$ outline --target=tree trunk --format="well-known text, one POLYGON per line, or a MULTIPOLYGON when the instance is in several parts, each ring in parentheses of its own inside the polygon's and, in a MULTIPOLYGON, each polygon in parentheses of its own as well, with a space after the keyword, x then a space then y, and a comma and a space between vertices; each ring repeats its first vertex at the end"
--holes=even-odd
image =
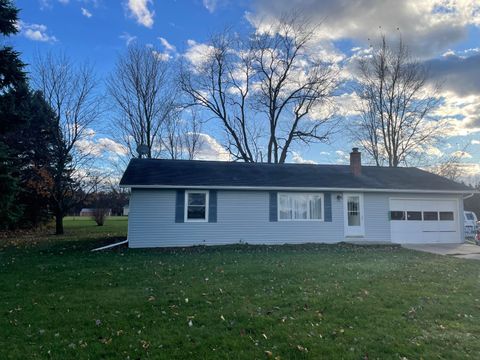
POLYGON ((63 219, 63 213, 57 212, 59 213, 55 214, 55 218, 56 228, 55 235, 62 235, 64 234, 63 219))

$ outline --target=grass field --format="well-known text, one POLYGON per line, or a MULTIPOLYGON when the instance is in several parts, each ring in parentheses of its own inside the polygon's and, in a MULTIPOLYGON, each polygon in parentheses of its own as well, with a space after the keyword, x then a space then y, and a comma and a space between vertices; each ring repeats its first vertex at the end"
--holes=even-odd
POLYGON ((0 246, 0 359, 296 359, 342 358, 347 359, 479 359, 480 350, 480 263, 414 252, 394 247, 367 247, 315 245, 266 247, 237 246, 170 250, 129 250, 125 248, 114 251, 91 253, 90 249, 126 236, 126 221, 109 219, 104 227, 97 227, 91 220, 66 219, 66 235, 62 237, 42 236, 32 245, 0 246))

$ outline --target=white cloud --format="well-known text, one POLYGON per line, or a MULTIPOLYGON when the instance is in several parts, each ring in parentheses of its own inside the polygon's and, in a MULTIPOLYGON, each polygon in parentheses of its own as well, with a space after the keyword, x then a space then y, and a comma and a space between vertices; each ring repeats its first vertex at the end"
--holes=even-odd
POLYGON ((443 156, 443 151, 441 151, 438 147, 434 146, 428 146, 424 151, 428 156, 435 157, 439 158, 439 157, 443 156))
POLYGON ((57 41, 56 37, 52 35, 48 35, 47 32, 48 29, 46 25, 40 24, 29 24, 20 20, 16 25, 22 35, 29 39, 34 41, 47 42, 52 43, 57 41))
POLYGON ((358 115, 358 111, 360 100, 356 93, 352 92, 353 93, 346 93, 339 95, 333 97, 332 99, 334 106, 335 110, 335 114, 341 116, 353 116, 358 115))
POLYGON ((137 37, 129 34, 130 33, 124 32, 123 34, 119 36, 119 38, 125 41, 127 47, 128 46, 134 41, 138 38, 137 37))
MULTIPOLYGON (((158 60, 163 61, 169 61, 173 56, 177 56, 176 47, 168 42, 165 38, 161 37, 158 37, 158 39, 161 43, 164 50, 165 51, 161 52, 154 50, 152 51, 154 55, 158 60)), ((149 47, 153 48, 153 44, 148 44, 149 47)))
POLYGON ((71 1, 67 0, 58 0, 61 4, 65 4, 64 5, 69 3, 71 1))
POLYGON ((75 146, 80 153, 86 155, 90 155, 95 157, 99 157, 100 156, 102 152, 100 148, 96 146, 95 142, 91 139, 85 138, 86 139, 81 139, 76 141, 75 146))
POLYGON ((117 155, 124 156, 128 155, 128 150, 124 145, 120 144, 109 138, 100 138, 97 143, 104 150, 113 153, 117 155))
POLYGON ((472 155, 469 153, 465 151, 461 151, 459 150, 454 152, 450 155, 456 158, 463 159, 468 159, 472 158, 472 155))
POLYGON ((187 60, 194 66, 201 66, 205 61, 208 56, 213 52, 214 48, 211 46, 206 44, 198 43, 193 40, 187 40, 188 47, 184 55, 187 60))
POLYGON ((148 28, 152 28, 154 21, 155 12, 149 8, 149 5, 153 5, 153 0, 128 0, 126 5, 129 16, 135 19, 137 23, 144 26, 148 28))
POLYGON ((480 145, 480 140, 477 140, 473 139, 472 141, 471 139, 471 144, 474 145, 480 145))
POLYGON ((75 145, 79 152, 83 154, 87 154, 94 157, 99 159, 104 158, 110 159, 113 158, 117 158, 121 156, 127 156, 129 153, 128 149, 123 145, 118 143, 111 139, 106 137, 100 138, 95 138, 95 133, 92 129, 91 132, 87 133, 85 138, 78 140, 75 145))
POLYGON ((159 52, 155 50, 152 50, 152 52, 156 59, 160 61, 169 61, 171 59, 171 55, 169 53, 165 52, 159 52))
POLYGON ((440 122, 443 134, 446 136, 466 136, 476 132, 480 132, 480 95, 459 96, 455 93, 451 91, 445 91, 440 94, 443 100, 440 106, 434 111, 432 115, 437 117, 440 122))
POLYGON ((166 51, 170 52, 174 52, 176 51, 176 47, 168 42, 165 38, 161 37, 158 37, 158 38, 162 45, 165 49, 166 51))
POLYGON ((349 155, 347 152, 340 150, 336 150, 335 153, 337 156, 336 162, 340 164, 343 164, 349 162, 349 155))
POLYGON ((196 160, 209 160, 230 161, 231 159, 229 152, 221 145, 217 141, 217 140, 208 134, 200 133, 199 136, 200 148, 198 152, 195 157, 196 160))
POLYGON ((253 12, 247 15, 247 19, 258 28, 263 27, 274 22, 284 14, 289 14, 295 11, 308 17, 315 24, 321 24, 317 32, 319 37, 332 40, 336 40, 348 38, 368 43, 371 39, 376 39, 381 33, 392 34, 401 34, 403 38, 416 54, 427 56, 445 51, 454 44, 466 38, 469 26, 480 26, 480 3, 476 0, 387 0, 381 1, 361 0, 351 1, 325 0, 320 1, 310 0, 254 0, 252 6, 253 12))
POLYGON ((292 160, 294 163, 303 164, 316 164, 318 163, 312 160, 305 159, 298 153, 294 151, 292 151, 292 160))
POLYGON ((92 17, 92 13, 87 9, 82 7, 81 10, 82 15, 88 18, 92 17))
POLYGON ((216 9, 218 5, 219 0, 203 0, 203 4, 206 9, 211 13, 213 13, 216 9))

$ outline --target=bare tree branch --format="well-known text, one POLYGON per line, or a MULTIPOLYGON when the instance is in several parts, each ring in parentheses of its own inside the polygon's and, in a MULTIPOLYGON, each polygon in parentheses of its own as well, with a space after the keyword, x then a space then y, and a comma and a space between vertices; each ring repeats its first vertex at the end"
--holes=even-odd
POLYGON ((117 60, 116 69, 109 77, 107 83, 108 90, 117 111, 117 115, 114 120, 114 124, 121 133, 121 142, 129 149, 132 156, 137 156, 136 150, 139 145, 146 145, 148 149, 146 156, 150 158, 159 156, 161 151, 161 132, 163 124, 174 115, 177 108, 175 101, 176 91, 172 81, 169 63, 159 58, 154 50, 145 46, 135 44, 128 47, 127 52, 117 60))
POLYGON ((438 87, 431 90, 427 87, 428 71, 422 64, 411 56, 401 38, 396 47, 391 47, 383 35, 380 47, 375 49, 372 56, 361 59, 358 64, 358 68, 360 76, 356 91, 361 101, 359 111, 361 115, 359 123, 354 132, 354 137, 374 160, 377 166, 386 164, 391 167, 396 167, 402 164, 406 164, 427 148, 437 141, 439 133, 439 126, 433 121, 428 121, 428 116, 437 105, 438 101, 436 94, 438 87))
POLYGON ((96 94, 96 86, 97 82, 92 68, 86 64, 82 65, 75 65, 69 58, 62 54, 47 53, 43 56, 38 56, 33 67, 33 82, 35 87, 43 93, 45 98, 55 113, 55 145, 52 151, 53 187, 51 193, 52 205, 56 220, 56 234, 63 234, 63 218, 69 210, 79 201, 78 194, 88 195, 91 190, 90 184, 93 178, 99 178, 90 170, 91 153, 83 147, 80 147, 81 142, 88 138, 91 124, 96 121, 101 113, 101 108, 99 98, 96 94))
POLYGON ((282 19, 265 32, 251 34, 246 40, 228 31, 213 37, 208 44, 208 51, 203 58, 193 63, 183 63, 180 79, 182 89, 190 100, 190 105, 196 105, 219 120, 226 139, 226 146, 233 159, 249 162, 262 161, 281 163, 285 162, 292 146, 299 143, 306 144, 328 140, 332 130, 332 116, 319 117, 319 108, 327 107, 333 92, 337 86, 336 75, 331 66, 317 57, 313 49, 315 29, 301 17, 289 16, 282 19))

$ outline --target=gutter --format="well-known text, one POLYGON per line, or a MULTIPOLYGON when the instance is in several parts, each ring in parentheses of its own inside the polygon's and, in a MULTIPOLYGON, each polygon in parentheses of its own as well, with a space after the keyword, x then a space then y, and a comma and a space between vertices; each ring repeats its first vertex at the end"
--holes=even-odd
POLYGON ((480 191, 464 190, 432 190, 410 189, 382 189, 362 188, 358 188, 310 187, 273 187, 263 186, 259 187, 253 186, 201 186, 197 185, 193 186, 179 185, 125 185, 123 184, 119 186, 123 188, 154 189, 201 189, 206 190, 210 189, 223 190, 229 190, 274 191, 320 191, 343 192, 373 192, 382 193, 386 192, 401 193, 421 193, 444 194, 469 194, 472 196, 480 191))

